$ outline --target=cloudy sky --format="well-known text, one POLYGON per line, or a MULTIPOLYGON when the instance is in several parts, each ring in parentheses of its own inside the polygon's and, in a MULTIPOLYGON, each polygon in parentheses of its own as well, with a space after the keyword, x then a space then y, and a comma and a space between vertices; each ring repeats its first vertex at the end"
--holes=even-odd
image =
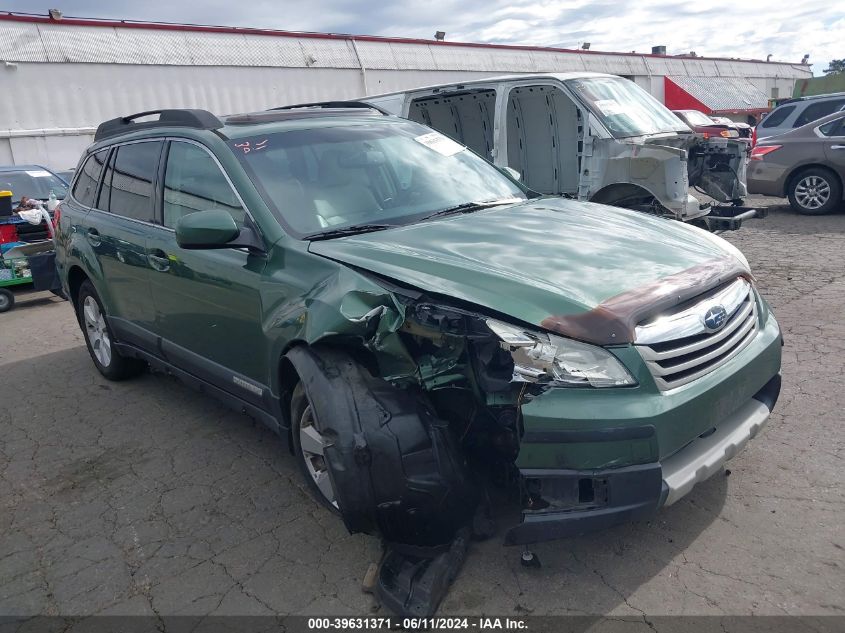
POLYGON ((571 0, 397 0, 265 0, 253 1, 211 0, 186 2, 153 0, 139 1, 52 0, 45 5, 37 0, 0 2, 0 10, 46 13, 47 7, 59 7, 66 16, 96 17, 361 34, 431 38, 435 30, 447 31, 447 40, 552 46, 575 48, 589 41, 593 50, 649 52, 652 45, 665 44, 670 54, 695 51, 698 55, 757 58, 772 54, 774 60, 797 62, 808 52, 815 74, 821 74, 830 59, 845 57, 845 3, 832 0, 800 0, 794 3, 776 0, 641 0, 628 2, 571 0))

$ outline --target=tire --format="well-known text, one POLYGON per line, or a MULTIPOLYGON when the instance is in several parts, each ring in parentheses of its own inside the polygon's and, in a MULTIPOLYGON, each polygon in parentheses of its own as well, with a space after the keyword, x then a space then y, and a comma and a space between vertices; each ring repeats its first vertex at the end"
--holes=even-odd
POLYGON ((842 202, 842 187, 837 177, 830 171, 820 168, 812 168, 801 172, 791 179, 787 193, 791 207, 799 214, 810 215, 820 215, 832 212, 842 202))
POLYGON ((301 382, 296 385, 291 398, 291 429, 294 452, 300 469, 310 491, 316 501, 339 516, 340 512, 335 496, 335 489, 330 471, 322 455, 322 448, 325 444, 325 439, 320 433, 320 427, 311 404, 301 382))
POLYGON ((121 381, 138 375, 146 368, 146 364, 140 360, 121 356, 114 345, 114 337, 107 322, 106 315, 101 302, 91 282, 86 279, 80 287, 77 299, 77 315, 89 353, 99 372, 106 378, 113 381, 121 381))
POLYGON ((0 313, 6 312, 11 310, 14 306, 15 302, 15 297, 13 293, 8 289, 2 288, 0 291, 0 313))

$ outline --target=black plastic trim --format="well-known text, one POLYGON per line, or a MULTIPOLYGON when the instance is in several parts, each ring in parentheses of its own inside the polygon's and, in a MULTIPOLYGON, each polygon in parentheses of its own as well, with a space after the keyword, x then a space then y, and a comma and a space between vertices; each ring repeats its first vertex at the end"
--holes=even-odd
POLYGON ((94 138, 95 142, 112 137, 140 130, 164 127, 184 127, 207 130, 214 130, 223 127, 223 123, 213 114, 203 109, 166 109, 146 111, 112 119, 101 123, 96 130, 94 138), (156 114, 160 115, 158 120, 136 123, 135 119, 156 114))
POLYGON ((752 398, 762 403, 768 408, 770 412, 774 410, 780 394, 782 382, 782 375, 779 373, 771 378, 752 398))
POLYGON ((547 430, 527 430, 522 439, 522 443, 560 443, 583 442, 607 442, 646 439, 653 437, 656 431, 653 425, 634 427, 620 427, 585 430, 563 430, 559 429, 547 430))
POLYGON ((606 506, 583 510, 544 512, 523 512, 522 523, 508 530, 505 536, 505 545, 524 544, 575 536, 607 528, 620 523, 650 517, 657 511, 665 497, 665 485, 662 478, 662 466, 658 463, 645 464, 604 470, 573 470, 525 469, 520 471, 523 477, 533 478, 606 479, 608 497, 606 506))
POLYGON ((272 111, 289 110, 301 108, 321 108, 344 109, 369 109, 374 110, 386 116, 391 116, 390 113, 377 106, 361 101, 355 101, 339 100, 337 101, 315 102, 309 103, 288 105, 271 108, 268 110, 272 111))
MULTIPOLYGON (((237 396, 170 363, 158 356, 147 352, 133 345, 122 342, 114 344, 121 355, 141 359, 149 363, 150 367, 155 371, 163 372, 174 376, 189 387, 201 393, 210 395, 232 410, 249 416, 260 421, 287 441, 288 435, 281 427, 278 416, 242 399, 237 396)), ((278 402, 274 410, 281 410, 278 402)))

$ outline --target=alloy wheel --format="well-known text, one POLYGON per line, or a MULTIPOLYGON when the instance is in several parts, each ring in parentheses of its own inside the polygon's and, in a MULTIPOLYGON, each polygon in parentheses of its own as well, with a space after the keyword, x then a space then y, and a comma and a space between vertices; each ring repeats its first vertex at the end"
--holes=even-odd
POLYGON ((112 356, 112 351, 110 338, 103 315, 96 300, 90 295, 85 297, 83 304, 83 316, 85 327, 86 335, 96 358, 103 367, 107 367, 111 364, 112 356))
POLYGON ((309 403, 302 414, 299 432, 300 446, 303 459, 309 474, 320 492, 327 501, 335 507, 338 507, 334 489, 325 459, 324 452, 326 445, 325 439, 317 429, 314 423, 315 419, 312 407, 309 403))
POLYGON ((829 184, 824 178, 814 175, 809 175, 800 180, 796 186, 794 192, 795 199, 801 207, 812 210, 819 209, 827 203, 831 194, 831 189, 829 184))

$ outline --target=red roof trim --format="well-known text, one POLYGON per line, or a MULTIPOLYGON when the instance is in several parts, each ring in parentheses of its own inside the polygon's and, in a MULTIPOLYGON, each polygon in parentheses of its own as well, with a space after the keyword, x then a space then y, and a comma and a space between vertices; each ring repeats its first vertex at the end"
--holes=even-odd
POLYGON ((763 60, 716 57, 697 57, 691 58, 683 56, 574 49, 521 45, 513 45, 429 40, 425 39, 309 32, 302 32, 242 27, 184 24, 73 17, 63 17, 58 21, 47 16, 9 12, 0 13, 0 21, 116 28, 130 28, 156 30, 245 34, 285 37, 302 37, 318 39, 345 40, 353 39, 357 41, 431 45, 497 49, 570 53, 593 55, 627 56, 656 58, 746 62, 782 65, 798 65, 790 62, 767 62, 763 60))
POLYGON ((664 102, 667 108, 671 110, 697 110, 706 113, 713 113, 712 109, 692 95, 683 88, 671 80, 669 76, 664 76, 664 102))

